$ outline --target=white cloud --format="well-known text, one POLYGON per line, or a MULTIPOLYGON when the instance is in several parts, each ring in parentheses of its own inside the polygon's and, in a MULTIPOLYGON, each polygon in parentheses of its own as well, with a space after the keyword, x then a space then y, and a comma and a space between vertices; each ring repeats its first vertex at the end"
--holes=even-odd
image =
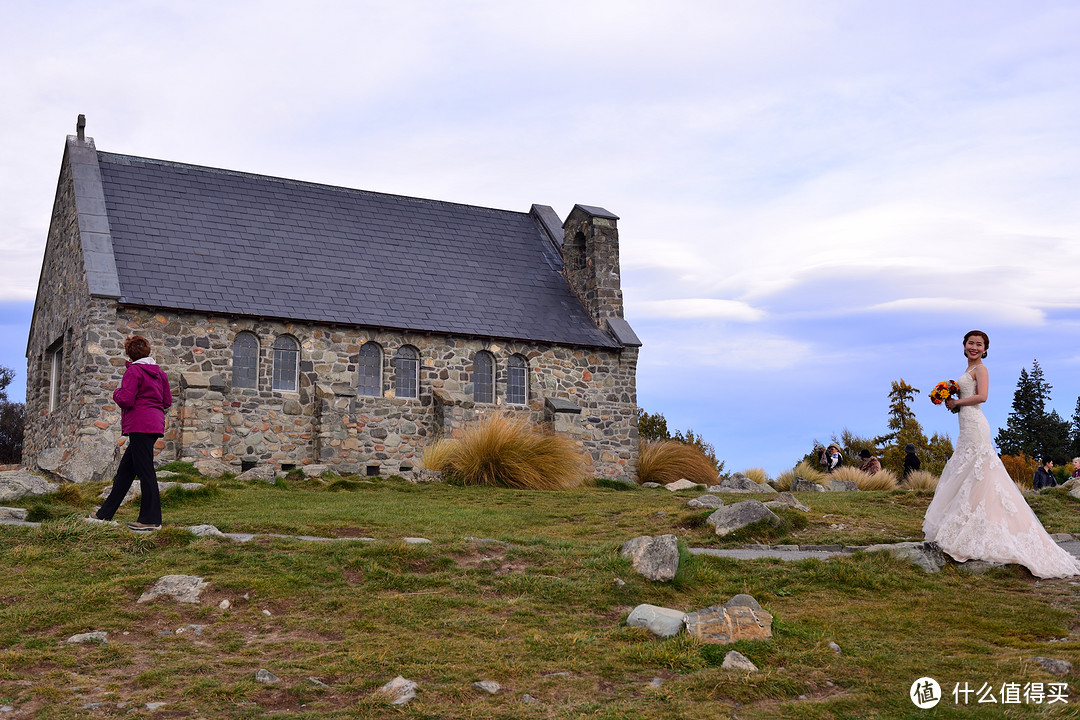
POLYGON ((754 322, 764 318, 764 312, 744 302, 709 298, 679 298, 675 299, 648 301, 627 301, 627 312, 633 316, 649 318, 664 317, 676 319, 701 319, 705 318, 744 322, 754 322))

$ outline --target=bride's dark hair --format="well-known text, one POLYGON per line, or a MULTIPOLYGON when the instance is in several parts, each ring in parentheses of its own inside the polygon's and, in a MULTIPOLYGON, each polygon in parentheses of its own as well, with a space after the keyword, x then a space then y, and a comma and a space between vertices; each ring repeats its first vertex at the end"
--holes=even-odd
POLYGON ((990 344, 989 339, 986 333, 980 330, 972 330, 965 334, 964 339, 965 344, 971 336, 976 335, 981 337, 984 341, 984 351, 981 356, 984 360, 987 356, 987 351, 990 344))

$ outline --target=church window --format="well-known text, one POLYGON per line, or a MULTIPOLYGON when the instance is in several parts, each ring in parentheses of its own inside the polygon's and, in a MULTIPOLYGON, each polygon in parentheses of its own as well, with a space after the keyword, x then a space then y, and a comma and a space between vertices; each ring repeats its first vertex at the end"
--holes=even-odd
POLYGON ((257 380, 259 343, 256 336, 249 332, 241 332, 236 335, 233 345, 232 362, 233 366, 232 373, 232 384, 234 388, 257 388, 257 380))
POLYGON ((298 390, 299 350, 298 342, 293 338, 288 336, 282 336, 275 341, 273 347, 273 363, 272 390, 294 392, 298 390))

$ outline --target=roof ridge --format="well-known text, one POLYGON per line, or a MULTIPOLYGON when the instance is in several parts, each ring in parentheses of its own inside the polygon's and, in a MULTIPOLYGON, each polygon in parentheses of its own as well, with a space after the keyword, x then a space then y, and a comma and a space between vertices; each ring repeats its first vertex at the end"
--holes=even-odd
POLYGON ((119 164, 130 164, 134 162, 165 167, 188 169, 216 174, 247 178, 284 184, 313 188, 318 188, 338 192, 381 197, 429 204, 463 208, 521 216, 531 215, 530 211, 519 211, 465 203, 369 190, 263 174, 202 165, 157 159, 98 150, 99 158, 123 161, 119 164))

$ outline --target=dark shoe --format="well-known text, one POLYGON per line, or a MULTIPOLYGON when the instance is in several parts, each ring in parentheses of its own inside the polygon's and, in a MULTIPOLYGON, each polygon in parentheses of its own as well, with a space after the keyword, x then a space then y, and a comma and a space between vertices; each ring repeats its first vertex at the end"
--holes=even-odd
POLYGON ((143 532, 156 531, 161 529, 161 525, 148 524, 139 522, 128 522, 127 525, 133 531, 143 532))
POLYGON ((107 521, 99 517, 96 511, 89 513, 88 519, 103 522, 107 521))

